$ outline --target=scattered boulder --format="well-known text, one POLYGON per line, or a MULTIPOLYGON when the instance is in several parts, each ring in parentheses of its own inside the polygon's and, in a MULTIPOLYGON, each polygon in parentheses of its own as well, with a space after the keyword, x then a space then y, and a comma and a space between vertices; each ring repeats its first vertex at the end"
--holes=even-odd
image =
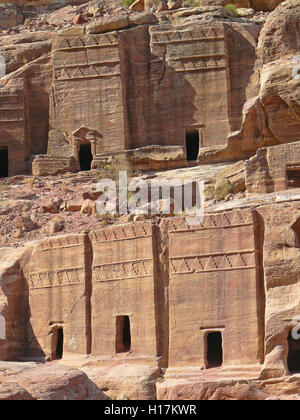
POLYGON ((87 214, 91 215, 96 213, 96 202, 88 199, 89 200, 85 200, 81 208, 81 213, 83 214, 87 214))
POLYGON ((26 390, 16 383, 12 383, 8 381, 5 380, 4 382, 0 384, 0 401, 14 401, 35 400, 35 398, 30 395, 26 390))
POLYGON ((50 364, 38 364, 26 362, 20 363, 1 362, 0 371, 0 400, 81 400, 108 400, 106 396, 88 377, 85 373, 79 370, 62 365, 50 364))
POLYGON ((285 0, 251 0, 251 4, 254 9, 260 11, 272 11, 285 0))
POLYGON ((47 15, 46 19, 49 25, 60 23, 59 22, 64 20, 71 21, 75 18, 77 14, 77 11, 73 6, 69 5, 68 6, 58 9, 47 15))
POLYGON ((215 196, 217 201, 221 201, 225 199, 231 191, 232 187, 231 183, 226 179, 221 179, 216 183, 215 190, 215 196))
POLYGON ((130 16, 129 21, 130 19, 130 24, 133 25, 152 24, 157 23, 157 18, 154 14, 145 12, 143 13, 137 13, 130 16))
POLYGON ((129 25, 129 19, 127 14, 107 18, 103 18, 100 20, 98 20, 87 25, 86 30, 87 34, 96 34, 127 28, 129 25))
POLYGON ((182 5, 182 0, 169 0, 168 2, 168 6, 169 10, 174 10, 179 9, 182 5))
POLYGON ((50 213, 55 214, 59 213, 61 204, 62 204, 63 200, 59 198, 52 198, 49 202, 43 205, 42 208, 45 213, 50 213))
POLYGON ((82 194, 83 199, 86 200, 90 200, 94 201, 98 200, 98 198, 104 193, 101 191, 87 191, 82 194))
POLYGON ((156 11, 158 12, 162 12, 170 10, 168 8, 168 5, 167 0, 160 0, 158 3, 156 11))
POLYGON ((73 18, 72 23, 75 25, 79 25, 85 23, 86 21, 85 17, 81 14, 80 13, 78 14, 73 18))
POLYGON ((136 0, 130 7, 131 10, 138 12, 143 11, 145 8, 145 4, 144 0, 136 0))
POLYGON ((216 181, 217 184, 223 180, 227 180, 231 185, 232 186, 231 191, 232 194, 236 194, 245 191, 245 168, 244 161, 240 161, 222 170, 217 174, 216 181))
POLYGON ((47 233, 50 235, 60 232, 64 230, 65 224, 64 220, 51 220, 46 226, 45 231, 46 229, 46 233, 47 233))
POLYGON ((17 228, 22 231, 30 231, 35 229, 36 228, 36 224, 31 220, 31 218, 23 216, 18 216, 17 218, 16 216, 14 223, 16 228, 17 228))
POLYGON ((250 19, 248 18, 253 18, 254 14, 255 16, 255 11, 251 8, 237 8, 237 10, 236 11, 239 17, 245 18, 250 19))
POLYGON ((279 345, 274 348, 272 352, 267 355, 265 361, 263 369, 262 368, 260 379, 265 379, 276 378, 284 376, 288 374, 288 370, 286 362, 287 357, 288 349, 281 345, 279 345))
POLYGON ((85 14, 88 17, 96 17, 101 11, 98 3, 94 3, 86 9, 85 14))
POLYGON ((230 201, 234 195, 246 191, 245 180, 245 168, 244 161, 241 161, 234 164, 219 172, 216 178, 215 192, 216 198, 219 201, 223 200, 230 201))
POLYGON ((82 202, 76 201, 71 201, 66 204, 66 210, 70 212, 80 212, 82 207, 82 202))

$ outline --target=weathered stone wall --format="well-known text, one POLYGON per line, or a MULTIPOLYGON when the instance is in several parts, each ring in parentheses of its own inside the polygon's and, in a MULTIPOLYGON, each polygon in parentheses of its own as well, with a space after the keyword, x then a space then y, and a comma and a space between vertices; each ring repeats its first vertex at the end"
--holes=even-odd
POLYGON ((0 339, 0 359, 38 358, 55 358, 56 329, 64 328, 64 356, 90 354, 106 366, 120 357, 116 348, 117 336, 117 316, 128 316, 130 320, 131 340, 130 351, 121 358, 133 364, 142 362, 156 372, 158 359, 161 367, 168 367, 166 381, 160 392, 166 392, 172 385, 172 372, 180 372, 181 377, 186 374, 184 369, 208 368, 206 336, 209 332, 222 332, 223 368, 248 370, 250 365, 265 378, 276 377, 288 374, 288 336, 294 325, 294 318, 299 312, 299 245, 300 241, 299 218, 299 202, 261 206, 253 210, 236 210, 207 215, 201 227, 188 227, 183 217, 166 219, 159 225, 153 222, 140 222, 101 228, 90 233, 57 236, 16 251, 1 250, 2 259, 0 307, 0 315, 6 319, 7 340, 0 339))
MULTIPOLYGON (((186 25, 182 19, 179 24, 154 24, 156 18, 152 15, 129 20, 125 17, 88 25, 85 34, 83 28, 72 28, 61 33, 54 45, 53 56, 54 76, 50 99, 50 128, 48 154, 78 158, 78 145, 74 139, 74 133, 83 128, 97 133, 92 153, 96 162, 97 155, 152 145, 171 146, 185 146, 186 132, 192 130, 199 132, 200 147, 224 144, 229 131, 240 126, 243 104, 247 95, 247 87, 255 59, 255 46, 258 33, 258 25, 228 25, 215 21, 209 26, 201 21, 186 25), (120 31, 108 31, 118 25, 120 31), (239 53, 242 44, 245 56, 239 53), (237 78, 237 72, 245 76, 237 78)), ((84 135, 79 142, 88 142, 84 135)))
POLYGON ((281 145, 259 149, 256 155, 245 163, 246 175, 246 183, 247 191, 251 193, 271 193, 271 192, 284 190, 289 188, 298 187, 297 179, 297 175, 300 171, 300 145, 299 141, 294 143, 281 145), (296 184, 294 186, 292 172, 294 172, 296 184), (288 172, 291 174, 289 182, 288 172))
POLYGON ((26 109, 24 80, 17 80, 0 90, 0 148, 8 148, 8 154, 9 164, 8 168, 9 174, 23 174, 27 172, 26 160, 28 156, 28 147, 26 143, 27 138, 26 133, 26 109))
POLYGON ((10 77, 10 75, 0 80, 0 101, 1 105, 0 126, 0 137, 1 147, 9 147, 9 176, 20 174, 27 174, 30 170, 29 157, 34 154, 46 153, 47 148, 49 125, 49 92, 52 76, 52 68, 50 56, 45 56, 38 59, 14 72, 10 77))
POLYGON ((252 211, 234 211, 222 214, 207 216, 201 228, 194 229, 186 225, 185 218, 167 219, 160 228, 153 222, 139 222, 99 229, 89 234, 68 235, 47 239, 35 245, 23 266, 23 281, 28 290, 28 321, 27 340, 25 346, 27 357, 38 357, 55 358, 56 333, 58 328, 64 328, 64 355, 76 354, 114 357, 117 352, 117 317, 128 316, 130 321, 131 342, 130 357, 163 357, 162 362, 166 367, 169 353, 169 367, 206 366, 205 337, 209 331, 221 330, 223 336, 224 366, 255 364, 263 363, 263 339, 264 308, 263 279, 261 272, 261 247, 260 224, 252 211))
POLYGON ((266 299, 265 322, 265 363, 262 372, 263 377, 279 377, 290 373, 287 364, 287 359, 289 350, 288 341, 288 336, 295 326, 298 333, 298 323, 300 306, 299 295, 299 272, 300 236, 299 223, 300 217, 299 202, 294 203, 271 204, 258 209, 263 224, 264 238, 264 246, 263 253, 266 299))
POLYGON ((131 331, 131 351, 133 356, 142 355, 155 356, 159 355, 157 331, 157 324, 159 320, 157 316, 158 309, 156 299, 156 292, 157 284, 155 268, 156 264, 156 258, 153 240, 154 232, 154 224, 143 222, 124 226, 105 228, 94 232, 92 236, 92 244, 94 253, 92 282, 93 286, 92 305, 92 336, 102 338, 93 340, 92 355, 113 355, 116 350, 116 316, 129 316, 131 331))
POLYGON ((29 310, 29 294, 28 285, 23 274, 21 263, 24 259, 25 252, 24 248, 13 250, 9 248, 1 248, 0 257, 1 268, 0 275, 0 320, 1 324, 0 351, 0 360, 19 360, 20 356, 25 356, 26 352, 27 336, 27 330, 29 310))
POLYGON ((147 143, 167 145, 185 144, 185 131, 192 128, 200 130, 200 146, 204 147, 210 144, 224 144, 224 132, 229 133, 228 118, 228 98, 230 87, 227 79, 228 63, 227 31, 224 25, 216 23, 212 26, 200 25, 193 25, 193 28, 168 25, 157 25, 150 28, 150 44, 152 56, 147 59, 147 54, 143 53, 147 39, 143 39, 141 43, 134 42, 138 32, 131 33, 127 48, 130 59, 127 62, 127 98, 129 106, 129 148, 139 147, 147 143), (146 85, 147 94, 143 94, 146 85))
POLYGON ((57 328, 63 328, 64 336, 64 354, 88 354, 90 350, 90 328, 89 321, 90 280, 87 274, 86 264, 89 257, 89 252, 87 236, 83 234, 69 235, 59 238, 47 239, 34 247, 29 263, 24 270, 29 289, 29 303, 30 309, 28 339, 28 356, 55 358, 55 345, 57 328))
POLYGON ((28 131, 27 136, 28 145, 31 155, 35 155, 47 152, 47 148, 49 125, 49 92, 51 84, 53 69, 50 55, 46 55, 30 63, 17 77, 24 77, 26 88, 26 102, 27 106, 26 121, 28 131))
POLYGON ((260 34, 257 50, 256 72, 253 78, 253 96, 245 103, 243 113, 243 122, 241 130, 231 133, 228 138, 227 146, 216 148, 209 148, 200 152, 198 162, 205 163, 231 161, 242 159, 247 159, 255 154, 260 147, 267 147, 279 144, 296 142, 300 140, 299 136, 300 128, 299 118, 300 90, 300 80, 298 76, 299 64, 299 34, 300 0, 288 0, 277 7, 269 16, 260 34))
POLYGON ((23 16, 20 10, 17 9, 17 7, 11 7, 11 5, 8 9, 4 2, 4 5, 1 5, 2 2, 0 0, 0 30, 3 30, 17 25, 23 22, 23 16))
POLYGON ((202 229, 190 229, 179 220, 171 225, 170 238, 170 346, 169 367, 199 366, 203 368, 207 368, 206 337, 209 332, 221 331, 223 340, 224 365, 259 364, 263 359, 263 331, 260 326, 264 316, 260 306, 263 299, 263 281, 260 270, 259 227, 251 211, 234 211, 205 217, 202 229))
MULTIPOLYGON (((38 158, 34 165, 35 174, 44 176, 46 167, 53 173, 74 169, 76 165, 68 159, 74 158, 79 169, 79 149, 81 143, 92 143, 92 152, 95 164, 101 154, 134 149, 151 145, 185 147, 187 131, 198 131, 200 148, 225 144, 229 131, 239 128, 241 122, 243 102, 248 98, 247 87, 255 60, 255 47, 260 26, 250 23, 229 23, 212 19, 209 27, 204 19, 196 19, 204 12, 197 9, 179 14, 167 23, 159 23, 157 16, 150 14, 123 15, 93 22, 85 26, 75 26, 60 32, 55 40, 53 34, 48 37, 42 34, 14 36, 12 47, 8 45, 9 39, 3 41, 3 53, 7 61, 9 74, 1 82, 1 89, 7 89, 11 80, 24 79, 24 131, 23 136, 27 152, 22 151, 24 162, 29 162, 30 155, 48 154, 50 159, 38 158), (31 60, 29 64, 22 65, 24 60, 31 60), (53 45, 52 55, 48 53, 53 45)), ((31 170, 27 168, 20 169, 12 164, 10 175, 31 170)), ((11 130, 18 130, 18 126, 10 122, 11 130)), ((216 11, 226 18, 226 12, 222 9, 216 11)))
POLYGON ((242 112, 244 105, 249 99, 258 94, 251 82, 253 75, 256 53, 256 48, 260 32, 260 26, 249 23, 242 25, 235 23, 236 24, 226 25, 228 36, 228 71, 229 87, 230 91, 228 95, 228 104, 229 114, 230 132, 234 132, 240 129, 243 122, 243 116, 242 112))
POLYGON ((61 133, 67 133, 69 137, 69 155, 73 155, 72 133, 83 127, 95 130, 100 134, 96 147, 96 153, 125 149, 125 139, 124 116, 122 84, 120 62, 120 36, 115 32, 85 36, 82 29, 75 29, 75 33, 70 32, 59 36, 54 48, 53 55, 54 78, 50 99, 50 128, 61 133))

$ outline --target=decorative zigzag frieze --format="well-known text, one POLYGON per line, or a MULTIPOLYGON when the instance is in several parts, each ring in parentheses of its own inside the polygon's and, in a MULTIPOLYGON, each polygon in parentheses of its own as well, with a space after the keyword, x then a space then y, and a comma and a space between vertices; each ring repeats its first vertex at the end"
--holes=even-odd
POLYGON ((68 269, 55 271, 51 271, 36 273, 32 273, 29 277, 29 285, 30 289, 43 289, 52 287, 71 286, 77 285, 85 283, 84 276, 84 270, 81 268, 70 268, 68 269))
POLYGON ((119 61, 113 63, 105 63, 107 62, 88 64, 72 66, 67 66, 59 68, 55 68, 54 75, 55 80, 62 81, 84 79, 96 78, 118 76, 121 74, 121 70, 119 61))
POLYGON ((186 217, 176 218, 171 222, 170 227, 170 231, 176 231, 197 230, 206 229, 227 228, 248 225, 253 225, 253 219, 251 211, 247 210, 234 210, 236 211, 217 214, 206 215, 203 222, 200 226, 189 226, 186 222, 186 217))
POLYGON ((113 33, 107 33, 109 34, 95 35, 83 38, 77 37, 64 38, 60 40, 56 47, 56 51, 63 51, 80 50, 88 48, 102 48, 114 46, 118 46, 118 35, 113 33))
POLYGON ((42 242, 40 246, 43 251, 51 250, 56 249, 70 248, 74 247, 83 246, 84 244, 84 237, 82 236, 75 235, 73 236, 67 235, 65 236, 64 236, 53 239, 50 238, 42 242))
POLYGON ((117 263, 107 264, 102 265, 93 267, 93 282, 101 282, 121 280, 136 278, 148 277, 153 275, 153 259, 144 259, 142 260, 134 261, 117 263))
POLYGON ((105 228, 92 232, 92 238, 93 242, 102 243, 102 242, 121 241, 131 239, 136 239, 146 237, 152 237, 152 223, 134 223, 126 225, 121 225, 114 227, 105 228))
POLYGON ((223 28, 202 28, 204 29, 190 30, 178 30, 158 32, 152 32, 151 42, 154 44, 185 43, 190 42, 198 42, 217 41, 225 39, 225 33, 223 28))
POLYGON ((173 59, 170 60, 170 66, 177 72, 183 72, 202 71, 215 70, 226 69, 227 64, 226 63, 226 57, 221 57, 215 56, 217 57, 200 58, 195 57, 192 59, 186 59, 179 61, 173 61, 173 59))
POLYGON ((255 251, 242 251, 240 252, 236 252, 212 255, 188 256, 173 258, 169 261, 171 262, 170 267, 171 274, 199 273, 204 272, 223 271, 232 270, 251 269, 256 267, 256 255, 255 251))

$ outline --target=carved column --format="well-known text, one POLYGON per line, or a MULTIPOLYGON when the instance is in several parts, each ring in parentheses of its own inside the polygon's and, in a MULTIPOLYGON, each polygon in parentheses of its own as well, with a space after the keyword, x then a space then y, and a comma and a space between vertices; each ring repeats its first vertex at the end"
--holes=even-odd
POLYGON ((78 154, 80 146, 80 139, 77 137, 73 137, 73 145, 72 156, 77 160, 78 158, 78 154))
POLYGON ((97 152, 97 140, 98 139, 94 138, 90 140, 91 144, 91 152, 93 156, 96 156, 97 152))

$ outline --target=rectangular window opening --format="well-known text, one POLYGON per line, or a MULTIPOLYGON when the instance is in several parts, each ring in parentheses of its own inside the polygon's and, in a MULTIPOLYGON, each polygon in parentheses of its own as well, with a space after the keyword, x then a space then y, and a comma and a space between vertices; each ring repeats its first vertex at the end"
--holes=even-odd
POLYGON ((195 130, 187 130, 186 133, 186 145, 187 161, 197 161, 199 153, 200 143, 199 129, 195 130))
POLYGON ((289 371, 291 374, 300 373, 300 340, 296 340, 292 337, 292 333, 290 331, 288 338, 288 349, 289 349, 287 362, 289 371))
POLYGON ((56 326, 52 331, 52 360, 59 360, 63 358, 64 340, 64 332, 62 327, 57 328, 56 326))
POLYGON ((222 337, 222 333, 218 331, 219 332, 211 332, 207 334, 206 339, 206 356, 207 364, 206 368, 209 369, 214 368, 221 367, 223 363, 223 350, 222 337))
POLYGON ((129 352, 131 348, 131 335, 130 320, 129 316, 117 316, 116 321, 116 353, 120 353, 129 352))
POLYGON ((91 143, 87 143, 89 144, 83 144, 80 146, 79 155, 79 160, 81 171, 90 171, 93 159, 93 157, 91 149, 91 143))
POLYGON ((5 178, 9 176, 9 162, 8 147, 0 147, 0 178, 5 178))
POLYGON ((288 167, 286 171, 287 179, 287 188, 290 189, 296 188, 300 188, 300 166, 295 166, 293 167, 288 167))

